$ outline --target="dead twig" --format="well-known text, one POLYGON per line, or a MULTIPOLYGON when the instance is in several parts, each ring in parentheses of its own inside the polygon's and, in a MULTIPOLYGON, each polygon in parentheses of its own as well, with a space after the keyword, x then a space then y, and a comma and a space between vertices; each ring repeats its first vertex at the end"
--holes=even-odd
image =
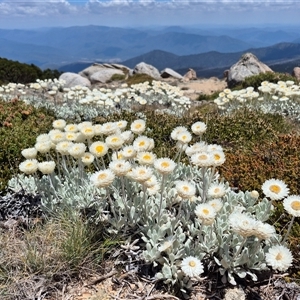
POLYGON ((100 277, 85 285, 83 286, 86 287, 98 284, 99 283, 108 278, 109 278, 118 273, 116 270, 113 270, 107 274, 104 275, 100 277))

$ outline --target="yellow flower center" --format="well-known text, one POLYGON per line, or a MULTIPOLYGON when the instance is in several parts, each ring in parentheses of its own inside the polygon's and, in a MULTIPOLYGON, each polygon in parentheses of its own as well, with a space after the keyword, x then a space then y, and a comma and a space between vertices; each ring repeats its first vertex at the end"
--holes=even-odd
POLYGON ((146 174, 146 171, 145 170, 141 170, 140 169, 139 174, 142 175, 146 174))
POLYGON ((276 185, 271 185, 269 189, 270 189, 271 192, 278 194, 281 190, 280 186, 276 185))
POLYGON ((136 124, 135 127, 137 129, 141 128, 143 126, 140 124, 136 124))
POLYGON ((199 156, 198 155, 199 160, 206 160, 207 159, 207 155, 203 154, 199 156))
POLYGON ((98 175, 98 179, 101 180, 105 179, 107 176, 105 173, 102 173, 98 175))
POLYGON ((298 211, 300 210, 300 201, 298 200, 294 201, 291 203, 291 205, 292 209, 298 211))
POLYGON ((111 142, 115 143, 118 142, 119 139, 116 137, 115 137, 111 139, 111 142))
POLYGON ((91 128, 86 128, 85 131, 87 133, 89 133, 93 131, 91 128))
POLYGON ((183 189, 185 192, 189 191, 189 187, 188 186, 184 186, 183 189))
POLYGON ((166 168, 170 166, 171 165, 167 162, 162 162, 161 165, 163 168, 166 168))
POLYGON ((219 154, 215 154, 214 156, 215 160, 220 160, 220 158, 221 158, 219 154))
POLYGON ((203 212, 206 216, 207 215, 209 214, 209 210, 207 209, 203 209, 202 213, 203 212))
POLYGON ((189 264, 190 267, 195 267, 196 265, 195 261, 190 261, 189 264))
POLYGON ((97 147, 96 145, 96 150, 99 154, 100 153, 103 151, 104 147, 102 145, 98 145, 97 147))
POLYGON ((142 140, 139 144, 139 146, 144 146, 145 144, 144 140, 143 142, 142 140))
POLYGON ((151 160, 151 156, 148 154, 147 154, 143 156, 143 159, 146 160, 151 160))
POLYGON ((219 193, 220 191, 220 189, 219 188, 215 188, 214 191, 215 193, 219 193))
POLYGON ((30 162, 28 164, 27 162, 27 167, 30 167, 34 164, 30 162))
POLYGON ((283 257, 282 257, 281 253, 278 253, 275 258, 277 260, 282 260, 283 257))

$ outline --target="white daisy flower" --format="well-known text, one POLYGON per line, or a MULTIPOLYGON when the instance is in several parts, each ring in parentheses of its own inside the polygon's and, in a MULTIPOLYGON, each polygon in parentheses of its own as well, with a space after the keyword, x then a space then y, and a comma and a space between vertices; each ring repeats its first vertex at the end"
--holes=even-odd
POLYGON ((42 162, 38 163, 38 167, 39 171, 43 173, 44 174, 49 174, 53 173, 56 165, 54 161, 44 161, 46 162, 42 162))
POLYGON ((56 144, 55 149, 57 152, 63 155, 68 155, 69 153, 69 147, 74 144, 73 143, 69 141, 63 141, 56 144))
POLYGON ((222 209, 223 205, 223 201, 222 203, 221 199, 217 198, 215 199, 211 199, 213 200, 208 201, 208 204, 212 206, 215 210, 217 212, 218 212, 222 209))
POLYGON ((207 193, 209 198, 214 198, 214 199, 218 198, 222 198, 226 193, 227 192, 227 188, 226 188, 225 184, 221 183, 212 183, 208 189, 207 193))
POLYGON ((175 186, 177 193, 181 198, 185 199, 189 199, 195 196, 196 190, 195 186, 192 184, 186 181, 177 181, 175 184, 175 186))
POLYGON ((49 134, 51 142, 54 142, 52 143, 56 144, 60 142, 65 140, 65 132, 60 131, 58 132, 53 132, 50 134, 49 134))
POLYGON ((85 152, 81 158, 82 163, 86 166, 87 166, 93 163, 95 157, 94 156, 94 155, 88 152, 85 152))
POLYGON ((78 126, 75 124, 67 124, 64 128, 65 132, 71 132, 75 133, 78 132, 78 126))
POLYGON ((138 152, 136 158, 138 161, 140 165, 153 165, 154 162, 156 158, 156 155, 154 153, 150 152, 146 152, 142 151, 144 152, 138 152))
POLYGON ((26 174, 32 174, 36 172, 38 168, 38 161, 35 159, 28 159, 21 163, 20 163, 19 167, 20 171, 26 174))
POLYGON ((78 133, 76 132, 66 132, 65 135, 65 139, 68 141, 75 141, 77 139, 78 133))
POLYGON ((84 128, 87 127, 91 127, 93 126, 92 122, 88 121, 86 121, 79 123, 77 126, 79 131, 80 131, 84 128))
POLYGON ((138 120, 136 120, 132 123, 130 128, 132 132, 136 134, 140 134, 144 132, 146 128, 146 122, 144 120, 140 119, 138 120))
POLYGON ((136 155, 136 151, 133 146, 125 146, 122 150, 122 156, 123 154, 124 158, 129 159, 131 159, 135 157, 136 155))
POLYGON ((173 140, 177 140, 177 135, 181 132, 186 132, 189 130, 185 127, 183 126, 179 126, 175 128, 174 128, 172 132, 171 133, 171 137, 173 140))
POLYGON ((111 157, 112 162, 113 161, 120 160, 124 160, 125 158, 123 155, 122 151, 117 151, 113 152, 113 153, 111 157))
POLYGON ((84 154, 86 150, 86 145, 83 143, 77 143, 70 145, 70 147, 68 149, 70 155, 75 158, 81 158, 84 154))
POLYGON ((94 126, 84 126, 84 127, 80 129, 81 134, 83 134, 84 135, 86 139, 92 139, 95 135, 94 126))
POLYGON ((24 157, 27 159, 35 159, 37 155, 37 149, 35 148, 25 148, 27 149, 23 149, 21 153, 23 156, 24 157))
POLYGON ((223 164, 224 164, 225 160, 225 155, 223 151, 217 150, 213 150, 215 151, 212 151, 213 162, 213 166, 219 166, 223 164))
POLYGON ((118 160, 114 160, 110 162, 109 167, 112 172, 117 176, 125 176, 131 169, 131 164, 127 161, 120 159, 118 160))
POLYGON ((154 166, 155 168, 158 172, 159 173, 163 175, 169 174, 173 172, 176 166, 176 163, 172 160, 168 158, 159 158, 154 161, 154 166))
POLYGON ((261 240, 267 240, 269 239, 276 234, 276 230, 275 230, 274 226, 270 225, 271 224, 260 222, 262 221, 257 221, 257 225, 256 229, 254 233, 255 236, 261 240))
POLYGON ((119 129, 116 123, 114 122, 108 122, 103 124, 101 129, 101 133, 105 135, 111 135, 116 133, 119 129))
POLYGON ((289 193, 289 189, 286 184, 282 181, 277 179, 271 179, 266 181, 265 181, 263 185, 262 186, 262 190, 266 197, 268 197, 272 200, 280 200, 286 197, 289 193))
POLYGON ((145 151, 149 151, 149 149, 151 146, 151 142, 149 138, 145 136, 139 136, 139 137, 135 139, 133 143, 133 148, 134 146, 135 151, 140 152, 145 151))
POLYGON ((118 128, 122 131, 126 128, 128 122, 125 120, 121 120, 117 122, 116 123, 118 128))
POLYGON ((124 143, 127 144, 128 144, 132 142, 134 138, 134 134, 129 130, 125 131, 124 130, 121 134, 122 138, 124 139, 124 143))
POLYGON ((255 235, 257 226, 258 224, 256 220, 245 214, 238 212, 234 212, 229 216, 228 220, 233 232, 234 231, 244 237, 248 237, 254 235, 255 235))
POLYGON ((143 166, 139 166, 134 168, 133 168, 127 175, 134 180, 138 182, 142 183, 150 179, 153 174, 151 169, 149 167, 143 166))
POLYGON ((124 140, 121 135, 117 134, 113 134, 115 135, 111 135, 106 138, 105 141, 107 145, 110 149, 117 150, 121 148, 124 142, 124 140))
POLYGON ((275 270, 281 271, 286 271, 292 264, 293 258, 292 254, 290 250, 284 246, 280 245, 276 245, 269 248, 269 249, 265 256, 266 262, 269 266, 270 266, 275 270))
POLYGON ((51 149, 52 145, 51 141, 47 140, 49 141, 39 142, 37 142, 34 147, 35 147, 36 150, 40 153, 48 153, 51 149))
POLYGON ((206 203, 201 203, 196 206, 195 211, 196 216, 199 218, 204 225, 211 225, 214 221, 216 216, 216 212, 215 210, 210 204, 206 203))
POLYGON ((197 166, 202 167, 207 167, 212 166, 214 162, 213 157, 211 153, 203 152, 197 152, 191 156, 191 163, 197 166))
POLYGON ((182 131, 184 132, 179 132, 177 135, 177 141, 178 141, 184 144, 188 144, 192 139, 192 135, 187 131, 182 131))
POLYGON ((204 133, 206 131, 207 127, 205 123, 203 122, 197 121, 199 122, 194 123, 191 127, 192 132, 196 135, 200 135, 204 133))
POLYGON ((58 129, 62 130, 64 129, 66 125, 66 121, 62 119, 57 120, 53 121, 52 125, 54 129, 58 129))
POLYGON ((115 176, 113 172, 109 169, 105 169, 107 170, 102 170, 93 174, 90 178, 91 182, 97 187, 101 188, 103 187, 107 187, 113 183, 115 176))
POLYGON ((158 181, 156 176, 154 175, 152 175, 149 179, 143 182, 143 185, 148 188, 152 187, 153 186, 158 184, 158 181))
POLYGON ((190 277, 198 276, 205 271, 201 262, 198 258, 190 256, 185 258, 184 258, 181 263, 181 268, 185 275, 189 276, 190 277))
POLYGON ((207 150, 208 152, 213 151, 222 151, 223 153, 223 147, 219 145, 215 144, 208 144, 207 146, 207 150))
POLYGON ((192 156, 192 155, 197 153, 200 152, 207 152, 207 146, 208 146, 206 142, 198 142, 194 144, 193 145, 186 148, 185 152, 187 156, 192 156))
POLYGON ((108 150, 108 147, 106 143, 99 141, 97 141, 93 143, 89 146, 89 151, 96 157, 102 157, 107 154, 108 150))
POLYGON ((300 217, 300 195, 291 195, 289 196, 283 200, 283 205, 285 210, 291 215, 296 217, 300 217))
POLYGON ((94 125, 93 125, 95 136, 103 135, 102 134, 102 125, 100 124, 96 124, 94 125))
POLYGON ((36 142, 45 142, 50 141, 50 139, 49 134, 43 134, 39 135, 36 139, 36 142))
POLYGON ((156 185, 151 185, 151 186, 147 188, 147 191, 150 196, 153 195, 155 195, 160 192, 160 185, 158 184, 154 184, 156 185))

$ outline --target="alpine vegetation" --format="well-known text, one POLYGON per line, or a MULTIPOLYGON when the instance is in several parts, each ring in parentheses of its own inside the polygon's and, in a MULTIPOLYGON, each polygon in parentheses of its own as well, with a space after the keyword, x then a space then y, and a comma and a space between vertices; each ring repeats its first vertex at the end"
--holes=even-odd
POLYGON ((272 83, 267 81, 263 81, 256 92, 253 87, 249 87, 239 90, 231 90, 227 88, 222 92, 219 95, 214 101, 222 112, 229 113, 236 109, 243 107, 254 109, 259 109, 266 113, 277 113, 291 118, 299 122, 300 122, 300 111, 299 107, 300 86, 293 81, 279 81, 276 83, 272 83))
MULTIPOLYGON (((42 208, 47 213, 55 213, 67 207, 72 208, 73 215, 80 215, 85 211, 90 210, 89 218, 96 224, 101 225, 111 234, 117 234, 127 240, 124 246, 130 250, 131 258, 126 265, 126 271, 139 271, 148 266, 153 278, 161 280, 166 284, 179 287, 185 294, 191 289, 195 281, 201 281, 203 277, 218 273, 223 283, 237 284, 240 279, 248 278, 256 282, 258 273, 262 271, 285 271, 292 266, 293 258, 291 252, 287 247, 286 240, 295 217, 299 217, 300 205, 300 196, 289 194, 289 189, 283 181, 276 179, 267 180, 262 187, 264 195, 259 195, 257 191, 234 192, 218 172, 218 167, 224 164, 226 158, 221 145, 209 144, 203 140, 207 125, 200 121, 193 124, 190 128, 179 126, 173 129, 171 135, 176 151, 173 157, 159 157, 155 152, 155 141, 147 136, 147 125, 145 119, 137 119, 130 124, 123 120, 98 124, 90 122, 68 123, 59 119, 53 122, 53 128, 49 133, 38 136, 35 145, 22 151, 25 160, 18 166, 22 174, 10 180, 9 185, 11 189, 17 191, 23 188, 29 192, 40 195, 42 208), (288 231, 283 238, 268 221, 277 201, 283 201, 284 209, 293 216, 288 231), (184 156, 186 163, 182 162, 184 156)), ((141 94, 155 93, 154 88, 144 84, 141 94)))
POLYGON ((191 105, 191 101, 188 97, 184 96, 182 91, 177 87, 172 86, 166 83, 159 81, 146 82, 129 86, 126 83, 115 89, 105 88, 93 88, 92 90, 83 86, 77 86, 70 88, 64 87, 65 83, 64 80, 51 79, 47 80, 38 80, 34 83, 27 85, 10 83, 7 85, 0 86, 0 96, 3 100, 8 101, 16 97, 37 108, 44 107, 54 112, 57 119, 72 119, 78 122, 92 119, 98 116, 107 116, 112 113, 126 110, 129 111, 137 107, 145 107, 145 105, 157 105, 163 112, 180 116, 187 112, 191 105))

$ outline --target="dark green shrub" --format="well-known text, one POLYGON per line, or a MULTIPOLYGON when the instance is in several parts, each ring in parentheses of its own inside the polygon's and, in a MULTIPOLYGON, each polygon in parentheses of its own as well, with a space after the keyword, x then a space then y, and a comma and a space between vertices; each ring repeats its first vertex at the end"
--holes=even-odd
POLYGON ((47 69, 43 71, 36 66, 32 64, 30 65, 10 60, 4 58, 0 58, 0 84, 6 84, 11 82, 16 83, 23 83, 23 84, 35 82, 38 79, 52 79, 60 77, 61 72, 54 70, 47 69))
POLYGON ((286 133, 291 130, 292 126, 289 122, 285 120, 283 116, 279 115, 267 114, 257 111, 252 111, 245 109, 243 110, 239 110, 230 115, 211 114, 208 118, 207 127, 207 131, 205 135, 206 140, 210 143, 214 143, 222 145, 226 149, 250 148, 255 144, 276 139, 278 133, 286 133))
POLYGON ((52 127, 52 123, 55 118, 43 109, 35 109, 34 107, 26 105, 25 102, 14 100, 10 102, 0 101, 0 142, 1 146, 0 151, 0 163, 1 167, 0 172, 0 190, 4 190, 9 179, 15 174, 19 172, 18 168, 21 161, 24 159, 21 154, 21 151, 26 148, 33 147, 35 143, 35 139, 39 134, 48 132, 52 127))
POLYGON ((125 80, 126 76, 122 74, 116 74, 112 75, 112 76, 109 81, 118 81, 125 80))
POLYGON ((146 82, 144 81, 149 81, 149 83, 153 83, 151 82, 155 79, 150 76, 146 74, 133 74, 133 75, 128 77, 127 81, 126 81, 128 85, 136 84, 146 82))

